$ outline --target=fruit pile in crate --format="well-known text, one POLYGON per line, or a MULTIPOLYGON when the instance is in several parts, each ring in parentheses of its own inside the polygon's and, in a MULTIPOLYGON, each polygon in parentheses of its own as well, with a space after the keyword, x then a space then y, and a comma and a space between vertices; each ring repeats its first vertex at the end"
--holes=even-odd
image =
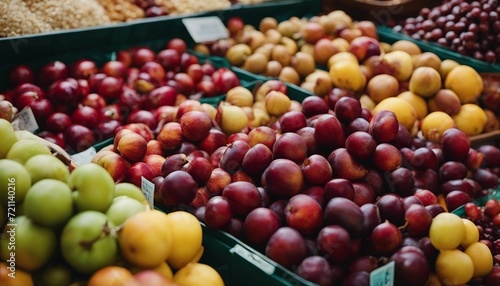
POLYGON ((69 285, 75 283, 87 283, 93 285, 124 283, 128 285, 193 285, 191 281, 210 281, 210 285, 224 285, 223 280, 213 267, 198 262, 203 253, 202 228, 196 216, 184 211, 166 213, 151 209, 141 189, 129 183, 116 184, 110 174, 101 166, 91 163, 69 166, 53 154, 52 144, 26 131, 14 131, 13 126, 6 120, 0 118, 0 132, 2 139, 0 150, 0 175, 1 191, 0 218, 2 229, 0 240, 0 281, 2 285, 69 285))
POLYGON ((324 15, 307 18, 293 17, 279 22, 273 17, 264 17, 255 27, 245 23, 242 18, 236 16, 227 20, 226 24, 231 36, 209 44, 199 44, 194 48, 199 52, 226 58, 232 65, 269 78, 276 78, 301 87, 321 97, 338 97, 334 90, 342 89, 342 94, 357 98, 361 101, 363 106, 374 112, 385 108, 396 113, 400 122, 415 136, 420 133, 423 137, 432 141, 438 141, 443 128, 454 126, 471 136, 498 130, 498 96, 485 84, 492 85, 491 80, 484 80, 474 68, 453 60, 441 58, 433 52, 425 52, 414 42, 403 40, 390 44, 379 41, 376 26, 370 21, 355 21, 345 12, 337 10, 324 15))
POLYGON ((88 59, 82 59, 72 62, 53 61, 41 64, 39 67, 22 64, 17 65, 9 71, 9 86, 0 92, 1 117, 11 121, 17 113, 28 107, 33 114, 32 121, 36 122, 37 130, 39 136, 57 144, 71 153, 81 152, 95 144, 114 137, 117 130, 128 124, 140 122, 146 125, 152 130, 156 130, 171 107, 188 98, 211 97, 225 93, 232 87, 239 85, 240 81, 234 72, 224 67, 217 67, 211 62, 202 60, 187 51, 187 46, 184 40, 176 38, 170 40, 156 52, 148 47, 139 47, 118 51, 115 59, 106 60, 100 65, 95 61, 88 59))
MULTIPOLYGON (((435 245, 429 231, 436 216, 456 209, 498 187, 498 158, 500 151, 496 146, 484 146, 477 150, 470 147, 469 137, 457 128, 446 128, 438 141, 415 140, 392 111, 384 110, 373 115, 356 99, 347 95, 336 99, 332 110, 327 99, 306 94, 301 100, 289 99, 290 85, 278 80, 271 79, 248 87, 234 87, 219 104, 215 114, 206 113, 198 100, 186 100, 176 107, 176 114, 152 137, 139 131, 123 130, 118 133, 113 144, 98 151, 93 161, 105 167, 118 179, 140 184, 143 177, 155 184, 154 201, 156 207, 169 210, 181 207, 188 209, 210 228, 227 232, 303 278, 321 285, 344 283, 348 285, 367 285, 372 271, 394 261, 396 285, 422 285, 435 279, 446 280, 460 266, 451 261, 452 270, 435 268, 440 248, 435 245), (409 260, 414 262, 410 268, 403 262, 409 260), (253 120, 243 114, 251 114, 253 120)), ((446 231, 437 231, 439 239, 448 239, 446 231)), ((474 279, 494 279, 481 272, 474 279)), ((493 259, 491 252, 478 260, 493 259)), ((474 278, 466 274, 465 282, 474 278)))

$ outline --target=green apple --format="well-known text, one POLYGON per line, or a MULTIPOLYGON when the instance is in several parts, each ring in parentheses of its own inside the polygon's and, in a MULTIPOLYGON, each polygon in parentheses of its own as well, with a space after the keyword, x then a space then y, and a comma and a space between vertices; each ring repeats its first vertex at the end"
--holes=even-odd
POLYGON ((120 196, 115 198, 112 204, 108 210, 107 210, 106 214, 110 220, 114 225, 120 225, 126 221, 127 219, 135 214, 146 210, 145 205, 138 201, 129 197, 125 196, 120 196))
POLYGON ((45 145, 38 141, 31 139, 21 139, 12 145, 9 151, 6 156, 6 159, 16 160, 22 164, 25 164, 28 159, 36 155, 41 154, 46 154, 51 155, 50 150, 45 145))
POLYGON ((49 227, 56 227, 61 225, 68 221, 73 216, 73 200, 71 190, 67 184, 58 180, 52 179, 44 179, 32 185, 32 186, 27 193, 24 201, 26 216, 36 223, 49 227))
POLYGON ((104 213, 108 209, 112 202, 114 197, 115 182, 109 173, 102 167, 94 163, 86 163, 75 168, 71 173, 68 179, 68 183, 73 192, 74 202, 78 212, 89 210, 94 210, 104 213))
POLYGON ((68 178, 70 174, 68 167, 60 160, 56 157, 52 155, 43 154, 39 154, 32 157, 28 159, 24 165, 30 174, 32 179, 32 184, 33 184, 43 179, 55 179, 66 183, 68 178))
POLYGON ((72 276, 71 269, 65 265, 59 264, 55 264, 57 265, 52 265, 46 266, 41 269, 34 274, 34 278, 36 285, 45 286, 66 286, 72 284, 72 276))
POLYGON ((105 214, 95 211, 83 211, 72 217, 62 230, 60 243, 62 255, 68 264, 76 270, 84 274, 90 274, 101 268, 111 265, 115 262, 118 257, 118 246, 116 237, 111 230, 115 227, 105 214))
POLYGON ((20 203, 24 198, 32 183, 30 174, 22 164, 16 161, 7 159, 0 159, 0 202, 5 206, 13 202, 20 203))
POLYGON ((13 128, 13 127, 10 122, 4 119, 0 119, 0 138, 2 138, 0 146, 0 159, 4 159, 13 144, 18 141, 18 139, 13 128))
POLYGON ((55 233, 52 229, 38 225, 25 216, 18 216, 13 221, 5 225, 0 238, 0 248, 2 260, 9 262, 9 259, 15 259, 16 266, 30 272, 39 269, 48 262, 57 250, 57 238, 55 233))
POLYGON ((123 182, 124 183, 119 183, 115 185, 115 189, 114 196, 117 197, 122 196, 126 196, 134 199, 142 203, 142 202, 147 201, 147 200, 144 194, 140 188, 135 185, 131 183, 123 182))

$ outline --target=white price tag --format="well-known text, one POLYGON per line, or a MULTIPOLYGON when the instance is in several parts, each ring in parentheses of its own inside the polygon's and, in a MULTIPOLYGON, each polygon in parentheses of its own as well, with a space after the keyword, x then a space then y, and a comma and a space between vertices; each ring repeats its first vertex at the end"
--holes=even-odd
POLYGON ((14 130, 26 130, 30 132, 34 132, 39 129, 39 127, 37 123, 33 113, 30 107, 26 107, 16 114, 12 123, 14 130))
POLYGON ((394 261, 391 261, 383 266, 378 268, 374 270, 370 273, 370 286, 393 286, 394 284, 394 276, 395 268, 394 270, 395 265, 394 261))
POLYGON ((93 146, 81 152, 75 154, 71 156, 71 159, 78 165, 87 164, 85 163, 90 163, 92 159, 95 155, 97 153, 95 148, 93 146))
POLYGON ((207 17, 183 18, 182 21, 192 38, 196 43, 212 42, 221 39, 228 38, 229 34, 227 29, 219 17, 215 16, 211 16, 207 17))
POLYGON ((275 270, 275 266, 266 261, 257 255, 252 253, 241 245, 237 244, 232 248, 230 250, 231 253, 235 253, 239 255, 243 258, 257 267, 267 274, 269 275, 273 274, 275 270))
POLYGON ((141 177, 141 189, 145 196, 151 208, 154 208, 154 196, 155 186, 153 183, 142 176, 141 177))

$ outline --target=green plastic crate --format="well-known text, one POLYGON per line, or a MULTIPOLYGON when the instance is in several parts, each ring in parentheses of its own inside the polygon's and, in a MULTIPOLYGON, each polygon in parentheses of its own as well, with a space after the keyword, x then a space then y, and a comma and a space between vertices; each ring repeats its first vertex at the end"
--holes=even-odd
POLYGON ((207 227, 202 223, 204 252, 200 260, 201 263, 205 263, 215 268, 223 278, 226 286, 241 286, 272 285, 309 286, 318 285, 302 278, 281 266, 233 236, 224 232, 211 229, 207 227))
MULTIPOLYGON (((202 231, 202 243, 204 250, 199 262, 212 266, 220 274, 224 281, 226 286, 253 286, 260 285, 265 286, 269 285, 278 286, 317 286, 317 284, 306 280, 275 262, 263 254, 232 235, 226 232, 209 228, 201 221, 202 231)), ((183 204, 174 208, 154 207, 158 210, 167 213, 175 211, 186 211, 193 214, 194 208, 183 204)))
POLYGON ((397 41, 402 40, 407 40, 413 42, 419 46, 422 51, 435 53, 439 57, 442 59, 448 59, 453 60, 461 64, 470 66, 480 73, 487 72, 500 72, 500 64, 492 64, 477 60, 471 57, 465 56, 452 51, 445 47, 439 45, 435 43, 417 40, 414 39, 409 36, 396 32, 391 28, 384 26, 377 27, 377 31, 380 41, 385 42, 391 44, 397 41))

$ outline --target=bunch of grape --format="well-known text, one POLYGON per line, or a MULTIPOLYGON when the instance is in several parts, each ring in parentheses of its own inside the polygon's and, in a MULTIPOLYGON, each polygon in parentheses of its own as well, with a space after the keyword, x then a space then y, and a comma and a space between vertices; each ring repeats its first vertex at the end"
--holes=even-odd
POLYGON ((480 235, 480 240, 487 245, 488 245, 494 257, 494 261, 495 265, 500 265, 500 201, 491 197, 486 202, 483 207, 474 202, 470 202, 464 205, 465 214, 467 218, 474 222, 478 228, 480 235))
POLYGON ((433 8, 423 8, 417 17, 411 17, 406 19, 401 23, 392 27, 396 31, 407 35, 417 40, 423 40, 437 43, 463 55, 469 56, 479 60, 491 63, 496 63, 500 58, 500 22, 499 17, 500 11, 500 7, 497 0, 445 0, 442 4, 433 8))

